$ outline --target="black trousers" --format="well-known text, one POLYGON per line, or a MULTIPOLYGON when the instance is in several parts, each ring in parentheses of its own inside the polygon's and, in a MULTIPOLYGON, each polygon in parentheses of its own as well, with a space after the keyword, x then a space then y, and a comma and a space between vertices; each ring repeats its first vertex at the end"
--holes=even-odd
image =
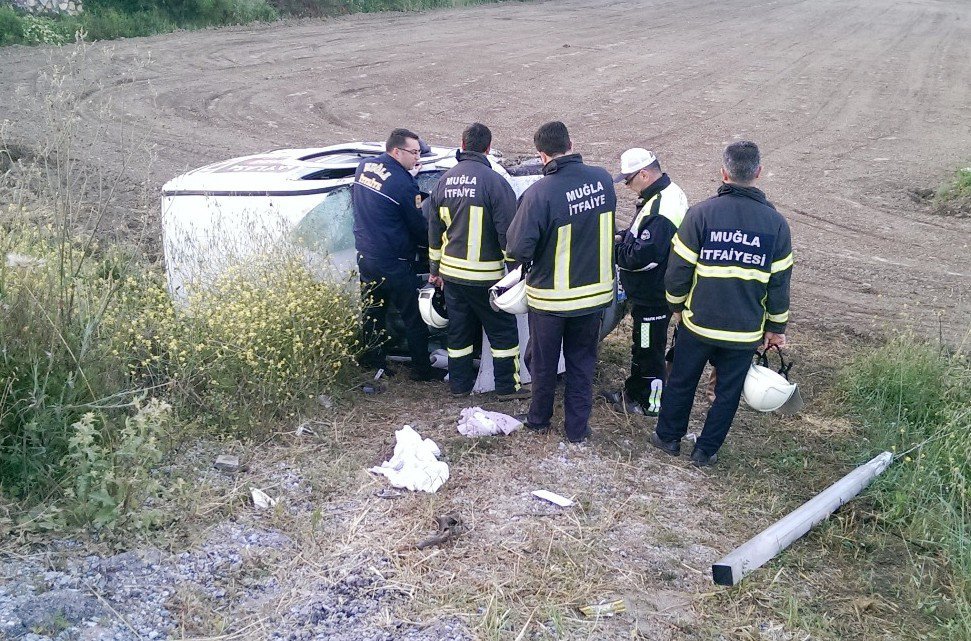
POLYGON ((717 372, 715 399, 707 414, 702 432, 694 447, 709 456, 719 451, 726 438, 737 410, 745 378, 752 360, 754 349, 733 349, 706 343, 682 326, 678 328, 673 366, 665 391, 656 429, 657 436, 666 441, 680 440, 686 433, 696 388, 706 363, 711 362, 717 372))
POLYGON ((626 396, 640 404, 645 410, 656 414, 660 410, 665 374, 665 350, 667 339, 667 330, 671 316, 669 312, 633 305, 631 309, 633 324, 633 342, 631 352, 631 373, 625 382, 626 396))
POLYGON ((384 346, 387 339, 387 305, 392 304, 400 313, 404 326, 413 368, 417 372, 424 372, 431 369, 428 348, 428 328, 419 314, 417 291, 420 285, 420 280, 410 262, 393 259, 378 259, 357 255, 364 304, 363 319, 364 344, 369 347, 361 358, 362 366, 381 368, 386 366, 387 355, 384 346))
POLYGON ((519 372, 519 341, 516 317, 507 313, 494 311, 489 304, 489 287, 461 284, 445 281, 444 290, 449 319, 447 339, 450 390, 455 393, 468 393, 473 389, 476 377, 473 362, 473 351, 480 337, 480 331, 484 330, 489 340, 494 365, 495 390, 501 394, 518 391, 521 387, 519 372))
POLYGON ((575 317, 563 317, 530 310, 528 315, 530 336, 526 354, 526 364, 532 377, 532 398, 527 418, 531 425, 539 428, 548 427, 552 418, 559 356, 562 347, 566 367, 564 401, 565 431, 569 440, 580 440, 586 436, 592 405, 593 379, 597 358, 602 311, 575 317))

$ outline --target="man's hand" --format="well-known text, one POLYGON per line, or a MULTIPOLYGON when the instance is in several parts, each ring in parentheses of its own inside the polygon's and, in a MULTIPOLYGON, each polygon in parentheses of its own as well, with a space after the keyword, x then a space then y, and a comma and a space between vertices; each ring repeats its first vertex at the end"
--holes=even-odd
POLYGON ((776 347, 781 348, 785 347, 787 343, 785 334, 780 334, 772 332, 765 332, 763 344, 763 349, 766 349, 770 347, 776 347))
POLYGON ((675 326, 680 325, 681 321, 682 313, 680 312, 675 312, 673 313, 672 314, 672 320, 675 325, 675 326))
POLYGON ((429 275, 428 282, 433 285, 437 288, 442 289, 444 285, 443 279, 439 276, 429 275))

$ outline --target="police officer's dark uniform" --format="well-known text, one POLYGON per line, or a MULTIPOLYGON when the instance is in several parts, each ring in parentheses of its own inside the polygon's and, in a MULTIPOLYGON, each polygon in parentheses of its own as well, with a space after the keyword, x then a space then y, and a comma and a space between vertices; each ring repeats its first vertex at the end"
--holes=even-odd
POLYGON ((723 444, 736 413, 745 378, 755 349, 762 343, 765 332, 784 333, 789 314, 790 275, 793 262, 789 225, 758 188, 727 183, 718 188, 717 195, 690 208, 674 240, 665 281, 667 298, 673 310, 682 312, 672 370, 665 391, 655 435, 670 453, 677 453, 676 445, 685 434, 696 387, 705 364, 710 361, 717 371, 715 396, 692 456, 700 452, 704 459, 713 456, 723 444))
POLYGON ((665 173, 640 193, 635 216, 629 228, 619 235, 620 239, 616 246, 616 257, 621 283, 630 302, 633 322, 633 336, 631 374, 625 381, 624 390, 626 397, 639 404, 647 414, 656 415, 660 409, 665 373, 665 348, 667 340, 667 330, 671 315, 664 291, 664 278, 672 241, 688 207, 686 195, 665 173))
POLYGON ((566 434, 569 440, 579 443, 590 434, 588 421, 592 406, 592 385, 597 356, 602 312, 615 298, 615 266, 613 246, 616 196, 610 174, 602 168, 585 165, 579 153, 555 157, 544 168, 544 177, 527 189, 521 198, 516 217, 509 229, 507 252, 515 260, 531 264, 527 279, 530 338, 526 359, 532 379, 532 399, 526 425, 535 430, 548 430, 553 412, 554 393, 561 345, 566 364, 564 408, 566 434))
POLYGON ((504 276, 506 261, 506 232, 516 212, 516 196, 510 185, 492 168, 486 154, 460 150, 457 154, 458 163, 443 175, 425 203, 429 223, 428 242, 431 275, 442 277, 449 318, 448 335, 449 382, 452 393, 458 395, 471 393, 476 376, 473 364, 473 350, 482 327, 488 337, 494 364, 496 390, 500 396, 513 395, 520 391, 518 330, 515 316, 493 310, 489 303, 489 288, 504 276))
POLYGON ((414 178, 391 154, 385 153, 359 164, 352 188, 352 200, 354 216, 354 233, 363 296, 367 297, 363 321, 365 342, 370 348, 362 359, 364 366, 385 367, 386 355, 383 345, 385 339, 387 304, 391 303, 399 310, 404 324, 412 362, 413 376, 420 379, 440 378, 430 366, 428 348, 428 329, 419 314, 417 292, 420 283, 414 267, 419 250, 427 241, 427 223, 421 211, 421 194, 414 178))

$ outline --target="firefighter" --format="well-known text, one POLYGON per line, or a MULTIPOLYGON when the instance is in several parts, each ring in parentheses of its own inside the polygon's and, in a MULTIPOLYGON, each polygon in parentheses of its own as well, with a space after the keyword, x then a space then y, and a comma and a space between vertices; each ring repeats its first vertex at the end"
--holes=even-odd
POLYGON ((411 378, 422 381, 441 380, 446 372, 431 367, 428 349, 428 329, 419 314, 417 292, 420 282, 415 267, 420 248, 427 244, 427 223, 421 210, 421 194, 412 172, 418 167, 421 153, 418 135, 406 129, 394 129, 386 141, 386 153, 364 160, 357 169, 352 189, 355 244, 365 306, 363 322, 364 339, 367 350, 360 360, 363 366, 378 368, 386 367, 385 339, 387 307, 389 303, 399 310, 404 325, 411 358, 411 378))
POLYGON ((706 466, 714 464, 736 413, 744 382, 756 347, 785 346, 785 330, 789 315, 790 276, 793 263, 790 230, 785 219, 766 198, 764 193, 753 185, 762 172, 759 148, 752 142, 743 141, 730 144, 723 153, 722 183, 715 196, 690 208, 673 242, 665 282, 667 300, 681 320, 674 350, 674 360, 655 432, 651 434, 650 444, 672 455, 680 454, 680 441, 686 433, 695 390, 706 362, 711 362, 716 370, 715 396, 691 456, 693 465, 706 466))
POLYGON ((592 406, 592 384, 598 349, 602 312, 615 298, 615 267, 613 247, 616 197, 611 176, 605 169, 584 164, 580 155, 573 152, 568 130, 562 122, 555 121, 542 125, 534 134, 534 143, 544 166, 544 177, 528 188, 521 197, 516 216, 508 231, 508 253, 512 259, 530 264, 526 287, 530 336, 526 357, 532 380, 532 399, 525 423, 530 430, 548 433, 553 412, 554 394, 561 348, 565 361, 564 427, 568 440, 579 444, 593 434, 588 422, 592 406))
POLYGON ((492 310, 489 301, 489 288, 504 276, 507 262, 505 254, 507 229, 516 212, 516 198, 512 187, 492 167, 488 158, 492 140, 491 129, 480 123, 473 123, 464 130, 456 165, 443 175, 425 203, 427 217, 430 270, 429 282, 444 290, 448 319, 447 340, 449 383, 453 396, 468 396, 472 391, 476 376, 473 364, 473 351, 482 327, 488 337, 494 364, 495 388, 501 401, 529 397, 528 391, 522 387, 519 375, 519 343, 516 316, 492 310))
POLYGON ((629 228, 616 236, 615 252, 621 283, 631 304, 633 327, 631 371, 621 392, 608 395, 608 399, 633 413, 657 416, 660 408, 665 375, 665 350, 668 326, 671 316, 664 294, 664 277, 672 240, 688 208, 687 196, 662 170, 654 152, 641 148, 631 148, 621 155, 621 172, 613 178, 616 184, 622 182, 639 197, 634 218, 629 228))

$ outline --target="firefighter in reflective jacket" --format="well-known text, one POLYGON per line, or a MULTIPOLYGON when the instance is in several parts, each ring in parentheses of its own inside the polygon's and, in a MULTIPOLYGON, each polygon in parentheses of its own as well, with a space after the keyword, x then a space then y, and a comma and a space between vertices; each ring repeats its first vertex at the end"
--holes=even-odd
POLYGON ((428 330, 419 313, 417 295, 419 280, 414 266, 419 246, 424 246, 427 240, 427 223, 421 210, 421 196, 417 183, 411 173, 418 166, 421 153, 418 136, 407 129, 394 129, 386 143, 386 153, 361 163, 356 172, 351 194, 354 219, 354 232, 362 290, 365 301, 363 324, 364 338, 368 351, 361 359, 362 365, 378 368, 385 368, 386 355, 383 345, 385 340, 387 306, 389 302, 399 310, 404 325, 412 362, 411 377, 416 380, 441 380, 445 372, 431 367, 428 349, 428 330))
POLYGON ((621 171, 614 179, 616 183, 622 182, 639 196, 636 214, 629 228, 616 236, 616 258, 621 282, 630 302, 633 325, 631 372, 621 393, 612 395, 611 400, 622 403, 628 411, 656 416, 660 409, 665 373, 665 351, 668 327, 671 315, 664 293, 664 277, 672 240, 688 208, 687 196, 661 169, 657 157, 650 151, 640 148, 626 150, 621 158, 621 171))
POLYGON ((532 399, 525 425, 534 431, 547 432, 550 427, 561 346, 566 365, 564 404, 566 437, 572 442, 582 442, 592 434, 588 422, 592 406, 592 383, 596 363, 602 312, 615 298, 615 267, 613 247, 616 196, 610 174, 602 168, 585 165, 579 154, 574 154, 566 125, 555 120, 540 127, 534 136, 534 143, 544 164, 544 177, 528 188, 521 198, 516 216, 508 232, 508 254, 515 260, 531 264, 527 279, 530 339, 526 359, 532 379, 532 399))
POLYGON ((675 456, 680 452, 680 439, 685 435, 696 386, 707 361, 717 370, 715 397, 691 456, 693 465, 712 465, 735 417, 746 374, 757 346, 784 346, 789 312, 790 277, 793 259, 789 226, 783 216, 767 201, 764 192, 752 186, 762 170, 758 146, 745 140, 728 146, 724 152, 723 181, 716 196, 690 207, 674 241, 665 280, 667 298, 674 312, 681 314, 672 370, 668 381, 655 433, 651 435, 651 444, 675 456))
POLYGON ((528 392, 522 388, 519 375, 519 343, 516 316, 493 310, 489 303, 489 288, 505 275, 506 231, 516 211, 515 194, 508 182, 493 169, 487 156, 492 142, 492 132, 482 123, 473 123, 462 134, 462 150, 457 153, 458 163, 441 177, 425 204, 428 221, 428 238, 430 265, 430 282, 443 288, 449 317, 447 340, 450 390, 454 396, 468 396, 474 385, 473 349, 482 327, 488 337, 494 364, 495 388, 501 400, 528 397, 528 392))

